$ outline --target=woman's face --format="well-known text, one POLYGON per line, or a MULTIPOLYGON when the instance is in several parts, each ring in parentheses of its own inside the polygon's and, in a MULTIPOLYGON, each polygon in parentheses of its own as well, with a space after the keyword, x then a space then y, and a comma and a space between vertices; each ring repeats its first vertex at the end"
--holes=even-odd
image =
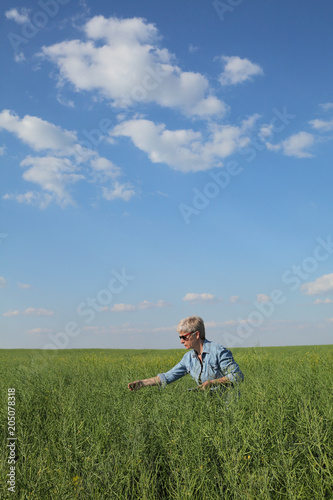
POLYGON ((196 338, 197 337, 193 334, 198 333, 194 331, 194 332, 189 333, 185 333, 181 332, 180 335, 179 334, 181 344, 187 349, 193 348, 193 342, 195 342, 196 338))

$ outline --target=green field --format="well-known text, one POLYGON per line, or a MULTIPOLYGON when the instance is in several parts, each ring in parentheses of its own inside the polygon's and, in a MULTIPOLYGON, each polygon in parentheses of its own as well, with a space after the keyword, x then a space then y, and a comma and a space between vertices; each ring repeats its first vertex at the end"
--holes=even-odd
POLYGON ((195 383, 189 375, 162 390, 157 387, 149 387, 136 392, 127 391, 128 382, 167 371, 183 356, 184 350, 67 350, 52 352, 32 350, 0 350, 1 408, 0 497, 20 499, 112 499, 175 499, 182 500, 303 499, 316 500, 333 498, 333 346, 233 349, 234 356, 245 376, 239 400, 234 390, 225 395, 210 392, 187 391, 195 383), (16 484, 15 494, 7 491, 8 457, 8 388, 15 388, 16 484))

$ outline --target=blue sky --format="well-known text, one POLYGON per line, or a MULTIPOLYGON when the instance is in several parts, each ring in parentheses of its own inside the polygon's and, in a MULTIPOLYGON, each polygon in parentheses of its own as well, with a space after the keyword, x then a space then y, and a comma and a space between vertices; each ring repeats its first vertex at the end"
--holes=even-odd
POLYGON ((180 347, 175 327, 181 318, 197 313, 205 320, 208 338, 228 346, 332 344, 333 309, 332 168, 333 108, 331 51, 333 6, 328 2, 292 2, 231 0, 207 2, 195 0, 181 2, 44 0, 20 3, 3 1, 1 19, 2 66, 6 69, 2 84, 0 116, 1 206, 0 248, 1 254, 1 348, 169 348, 180 347))

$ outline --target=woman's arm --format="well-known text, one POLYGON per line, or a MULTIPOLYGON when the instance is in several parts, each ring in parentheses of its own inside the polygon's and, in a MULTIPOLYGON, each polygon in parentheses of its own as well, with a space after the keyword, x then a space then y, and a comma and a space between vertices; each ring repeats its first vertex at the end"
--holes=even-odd
POLYGON ((225 376, 220 378, 206 381, 202 384, 198 386, 198 389, 203 390, 210 388, 212 386, 217 385, 232 386, 233 384, 229 378, 225 376))
POLYGON ((187 373, 187 367, 184 361, 185 355, 182 360, 166 373, 161 373, 154 377, 149 379, 141 380, 136 381, 129 384, 128 385, 129 390, 134 391, 146 386, 153 386, 160 385, 164 386, 177 380, 183 376, 187 373))

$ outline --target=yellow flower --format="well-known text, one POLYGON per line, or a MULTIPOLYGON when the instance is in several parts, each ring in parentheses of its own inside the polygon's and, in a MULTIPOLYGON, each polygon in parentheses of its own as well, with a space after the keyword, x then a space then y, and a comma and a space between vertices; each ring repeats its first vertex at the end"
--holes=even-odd
POLYGON ((77 474, 72 480, 72 481, 75 487, 76 485, 77 487, 77 485, 80 480, 80 478, 77 474))

